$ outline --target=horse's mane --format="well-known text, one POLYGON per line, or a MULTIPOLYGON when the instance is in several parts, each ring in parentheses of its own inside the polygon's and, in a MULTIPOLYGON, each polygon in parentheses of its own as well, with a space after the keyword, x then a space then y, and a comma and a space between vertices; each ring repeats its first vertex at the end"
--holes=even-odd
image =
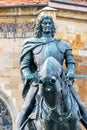
POLYGON ((62 66, 61 65, 56 59, 52 57, 48 57, 45 61, 41 67, 40 71, 40 75, 43 75, 43 77, 46 76, 50 76, 55 75, 56 76, 60 76, 63 70, 62 66))

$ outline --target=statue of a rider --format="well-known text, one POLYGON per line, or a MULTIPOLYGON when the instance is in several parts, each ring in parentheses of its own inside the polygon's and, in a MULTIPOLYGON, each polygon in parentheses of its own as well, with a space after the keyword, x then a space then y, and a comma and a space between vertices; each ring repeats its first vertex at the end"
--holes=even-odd
POLYGON ((39 22, 38 23, 36 27, 35 37, 31 38, 28 39, 23 46, 20 59, 20 67, 22 78, 25 84, 24 85, 23 93, 22 94, 25 100, 21 110, 21 115, 20 112, 17 118, 17 129, 19 130, 20 126, 23 124, 27 117, 27 108, 28 110, 28 114, 30 114, 31 113, 34 106, 35 102, 34 98, 38 90, 38 82, 37 80, 33 80, 35 75, 37 75, 39 67, 43 64, 46 59, 47 58, 51 56, 55 58, 62 66, 65 59, 65 64, 67 69, 66 72, 66 74, 69 79, 69 81, 70 89, 79 106, 81 115, 81 121, 86 128, 87 128, 87 111, 84 105, 76 91, 72 83, 74 77, 75 65, 75 60, 72 54, 72 50, 70 46, 64 41, 60 39, 56 39, 54 38, 55 30, 55 25, 53 19, 49 16, 43 16, 39 22))

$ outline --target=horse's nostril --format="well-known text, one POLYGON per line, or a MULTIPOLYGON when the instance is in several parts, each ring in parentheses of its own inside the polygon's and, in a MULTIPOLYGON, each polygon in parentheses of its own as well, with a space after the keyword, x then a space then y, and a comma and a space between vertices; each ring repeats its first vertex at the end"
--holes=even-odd
POLYGON ((40 85, 41 84, 44 84, 44 79, 41 77, 39 80, 40 85))
POLYGON ((54 76, 52 76, 51 80, 51 84, 52 82, 54 84, 56 81, 56 77, 54 76))

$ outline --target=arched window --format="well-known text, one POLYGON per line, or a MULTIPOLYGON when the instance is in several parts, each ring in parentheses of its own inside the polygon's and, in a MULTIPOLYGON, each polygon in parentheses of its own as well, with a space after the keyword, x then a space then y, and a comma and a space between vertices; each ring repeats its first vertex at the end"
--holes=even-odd
POLYGON ((2 100, 1 98, 0 100, 0 130, 12 130, 12 121, 10 113, 6 105, 2 100))
POLYGON ((0 91, 0 130, 16 130, 16 123, 15 122, 17 114, 17 110, 16 110, 15 106, 11 97, 7 96, 6 92, 5 94, 1 89, 0 91))

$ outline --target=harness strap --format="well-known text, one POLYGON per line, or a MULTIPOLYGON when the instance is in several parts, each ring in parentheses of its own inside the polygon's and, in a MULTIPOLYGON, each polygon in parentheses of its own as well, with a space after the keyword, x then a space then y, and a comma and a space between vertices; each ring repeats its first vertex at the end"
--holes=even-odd
POLYGON ((41 114, 41 110, 42 98, 38 93, 36 97, 38 101, 37 113, 36 115, 36 119, 40 119, 42 115, 41 114))

